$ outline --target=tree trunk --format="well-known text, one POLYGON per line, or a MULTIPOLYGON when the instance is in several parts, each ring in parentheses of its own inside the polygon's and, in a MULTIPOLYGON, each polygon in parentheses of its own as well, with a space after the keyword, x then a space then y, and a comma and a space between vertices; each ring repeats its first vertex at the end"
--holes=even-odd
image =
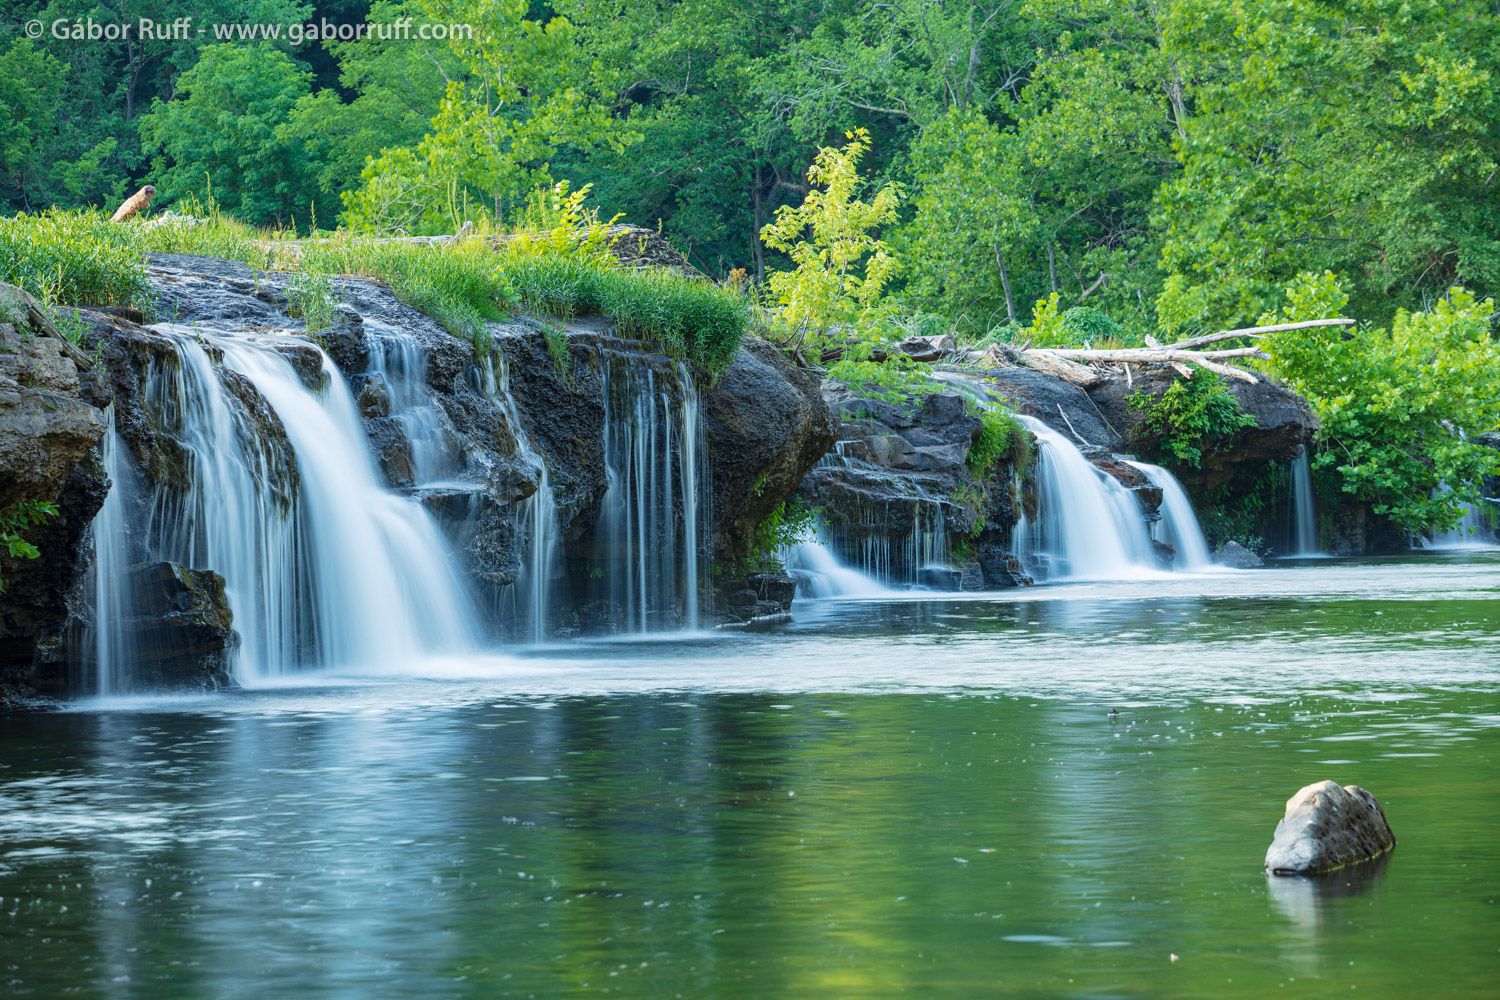
POLYGON ((758 159, 755 165, 753 185, 753 224, 752 243, 757 282, 764 284, 765 279, 764 250, 760 235, 764 222, 764 215, 762 195, 763 181, 762 166, 758 159))
POLYGON ((1050 285, 1050 289, 1053 294, 1059 291, 1056 274, 1055 261, 1055 250, 1054 245, 1049 243, 1047 247, 1050 285))
POLYGON ((1000 277, 1005 297, 1008 318, 1009 322, 1013 324, 1017 322, 1011 286, 1003 254, 999 244, 995 244, 994 250, 1000 277))

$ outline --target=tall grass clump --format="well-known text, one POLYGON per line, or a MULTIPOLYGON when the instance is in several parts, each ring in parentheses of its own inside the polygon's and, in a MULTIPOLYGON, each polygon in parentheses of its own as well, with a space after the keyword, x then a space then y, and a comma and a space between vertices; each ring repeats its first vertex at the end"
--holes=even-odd
POLYGON ((278 232, 263 232, 222 213, 210 192, 203 203, 191 194, 176 204, 176 210, 187 218, 181 221, 164 216, 157 220, 157 224, 140 234, 138 238, 146 252, 196 255, 239 261, 253 268, 264 270, 271 268, 277 242, 285 235, 278 232))
POLYGON ((303 244, 294 265, 308 273, 364 275, 385 281, 402 301, 439 322, 454 335, 468 339, 482 350, 488 347, 484 321, 506 319, 518 299, 497 269, 495 256, 483 240, 471 240, 448 246, 431 246, 379 241, 356 236, 342 235, 331 239, 303 244))
POLYGON ((40 214, 0 218, 0 279, 22 288, 49 304, 147 306, 151 291, 140 248, 126 227, 115 224, 95 209, 65 211, 50 209, 40 214))
POLYGON ((607 255, 548 247, 539 250, 522 242, 504 254, 499 270, 522 305, 533 311, 565 318, 593 314, 612 317, 621 336, 657 344, 668 355, 684 361, 713 378, 721 374, 733 360, 750 323, 750 303, 740 291, 664 270, 619 268, 607 255))

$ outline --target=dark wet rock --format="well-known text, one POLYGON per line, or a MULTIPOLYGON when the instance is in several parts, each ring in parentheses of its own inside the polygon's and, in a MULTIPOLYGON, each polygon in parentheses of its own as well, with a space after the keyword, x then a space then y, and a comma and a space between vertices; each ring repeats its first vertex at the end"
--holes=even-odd
MULTIPOLYGON (((967 396, 959 392, 943 392, 900 403, 863 398, 837 383, 825 382, 823 392, 839 424, 834 452, 805 476, 798 493, 808 505, 819 511, 834 549, 851 565, 861 566, 866 558, 894 580, 921 583, 924 572, 961 545, 974 545, 979 579, 985 587, 1009 587, 1026 581, 1023 573, 1011 573, 1001 552, 1009 549, 1012 530, 1020 514, 1022 489, 1009 458, 995 462, 983 484, 975 481, 966 460, 983 426, 967 396)), ((958 590, 962 583, 959 571, 951 566, 925 585, 958 590)))
MULTIPOLYGON (((1228 484, 1241 475, 1259 476, 1268 462, 1285 462, 1295 457, 1299 449, 1311 441, 1320 424, 1308 403, 1287 387, 1263 377, 1253 384, 1235 379, 1225 380, 1241 410, 1255 418, 1256 424, 1236 431, 1231 437, 1205 453, 1201 470, 1177 470, 1178 476, 1193 494, 1228 484)), ((1125 437, 1130 449, 1152 452, 1154 442, 1142 436, 1140 427, 1147 413, 1129 404, 1132 396, 1157 397, 1181 378, 1174 370, 1161 366, 1132 366, 1130 380, 1112 370, 1088 393, 1106 420, 1125 437)))
POLYGON ((976 548, 977 559, 982 575, 983 589, 1007 589, 1020 586, 1031 586, 1034 582, 1007 544, 982 541, 976 548))
POLYGON ((140 566, 132 572, 130 582, 136 614, 123 623, 126 646, 130 649, 136 690, 211 690, 234 686, 230 675, 238 642, 223 578, 215 572, 193 569, 169 561, 140 566))
POLYGON ((1214 554, 1215 561, 1221 565, 1239 569, 1257 568, 1264 565, 1263 561, 1260 556, 1236 542, 1231 540, 1224 543, 1214 554))
POLYGON ((321 392, 324 387, 326 375, 323 366, 323 355, 314 345, 297 340, 278 337, 275 342, 275 348, 291 365, 304 385, 311 391, 315 393, 321 392))
POLYGON ((1330 871, 1380 856, 1391 850, 1396 842, 1382 808, 1372 794, 1356 785, 1340 786, 1334 781, 1326 780, 1303 787, 1287 801, 1284 818, 1279 822, 1265 859, 1266 870, 1279 875, 1314 874, 1330 871))
POLYGON ((0 326, 0 512, 26 500, 56 503, 59 514, 27 530, 23 537, 41 552, 34 561, 0 555, 0 573, 6 588, 0 595, 0 707, 37 695, 34 665, 38 657, 58 646, 73 614, 79 583, 87 567, 83 543, 90 520, 101 506, 109 484, 94 450, 108 428, 104 413, 96 404, 94 381, 63 353, 62 345, 23 321, 0 326))
POLYGON ((916 582, 919 586, 938 591, 951 592, 962 590, 963 576, 962 571, 956 568, 945 566, 929 566, 919 568, 916 582))
POLYGON ((703 396, 703 418, 711 465, 714 517, 719 532, 714 544, 717 559, 738 559, 747 555, 755 528, 793 491, 810 468, 833 446, 835 426, 817 379, 797 369, 780 349, 765 341, 749 337, 737 358, 703 396))
POLYGON ((781 614, 790 610, 795 596, 796 580, 782 572, 753 572, 746 575, 717 579, 716 612, 725 622, 748 622, 758 617, 781 614))
POLYGON ((1097 406, 1089 394, 1076 386, 1052 375, 1024 367, 984 370, 982 377, 992 395, 1005 399, 1016 412, 1037 418, 1084 449, 1091 445, 1107 453, 1127 449, 1122 427, 1097 406))
POLYGON ((1159 568, 1170 571, 1174 565, 1176 557, 1176 547, 1168 543, 1153 539, 1151 543, 1153 556, 1159 568))
POLYGON ((1140 507, 1143 517, 1149 522, 1161 519, 1160 507, 1163 500, 1163 490, 1152 482, 1139 468, 1109 456, 1092 458, 1093 464, 1113 478, 1131 492, 1140 507))

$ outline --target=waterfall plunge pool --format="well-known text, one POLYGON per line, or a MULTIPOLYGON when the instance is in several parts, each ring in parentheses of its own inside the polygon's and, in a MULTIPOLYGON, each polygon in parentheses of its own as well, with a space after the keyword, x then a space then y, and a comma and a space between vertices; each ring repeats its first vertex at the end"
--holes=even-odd
POLYGON ((0 925, 7 996, 172 997, 674 997, 1263 997, 1269 994, 1491 997, 1500 967, 1500 768, 1500 555, 1432 554, 1122 584, 1081 584, 990 594, 799 602, 795 623, 779 633, 692 634, 536 647, 515 654, 413 665, 407 676, 302 677, 303 684, 193 698, 98 701, 68 713, 0 718, 0 925), (1316 881, 1267 879, 1259 865, 1286 796, 1324 776, 1365 785, 1381 798, 1401 844, 1385 864, 1316 881))

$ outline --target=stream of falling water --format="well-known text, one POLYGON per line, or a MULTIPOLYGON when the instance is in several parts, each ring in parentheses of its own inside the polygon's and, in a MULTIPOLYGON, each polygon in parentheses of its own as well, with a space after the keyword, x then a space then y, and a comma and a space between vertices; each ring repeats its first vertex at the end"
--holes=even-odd
POLYGON ((607 486, 597 531, 595 557, 599 575, 595 593, 630 631, 642 633, 698 626, 702 522, 706 515, 702 477, 706 474, 705 445, 696 388, 685 365, 676 365, 671 379, 661 379, 653 366, 617 362, 606 353, 600 369, 605 403, 604 442, 607 486))
POLYGON ((1016 555, 1038 579, 1123 579, 1153 573, 1156 565, 1147 528, 1137 504, 1126 488, 1088 461, 1074 444, 1036 418, 1020 415, 1016 418, 1036 437, 1040 446, 1036 471, 1037 511, 1035 518, 1022 517, 1014 532, 1016 555))
POLYGON ((1159 540, 1174 547, 1175 555, 1172 565, 1175 570, 1200 571, 1212 568, 1213 561, 1198 520, 1186 492, 1173 474, 1161 466, 1140 462, 1130 461, 1126 463, 1143 472, 1151 482, 1163 491, 1161 518, 1156 524, 1156 529, 1160 534, 1159 540))
MULTIPOLYGON (((248 683, 317 665, 396 670, 434 654, 472 649, 477 636, 475 611, 448 545, 423 507, 382 487, 350 390, 325 354, 321 392, 310 390, 270 338, 243 338, 161 326, 176 350, 170 363, 156 365, 147 380, 143 406, 161 434, 171 438, 174 466, 161 476, 147 503, 130 508, 127 484, 113 489, 104 524, 95 523, 96 559, 109 566, 119 529, 107 522, 114 517, 143 539, 144 558, 221 572, 241 642, 235 678, 248 683), (222 354, 223 367, 217 369, 209 350, 222 354)), ((131 687, 128 620, 133 599, 128 574, 105 570, 98 575, 95 638, 101 691, 124 691, 131 687)))

